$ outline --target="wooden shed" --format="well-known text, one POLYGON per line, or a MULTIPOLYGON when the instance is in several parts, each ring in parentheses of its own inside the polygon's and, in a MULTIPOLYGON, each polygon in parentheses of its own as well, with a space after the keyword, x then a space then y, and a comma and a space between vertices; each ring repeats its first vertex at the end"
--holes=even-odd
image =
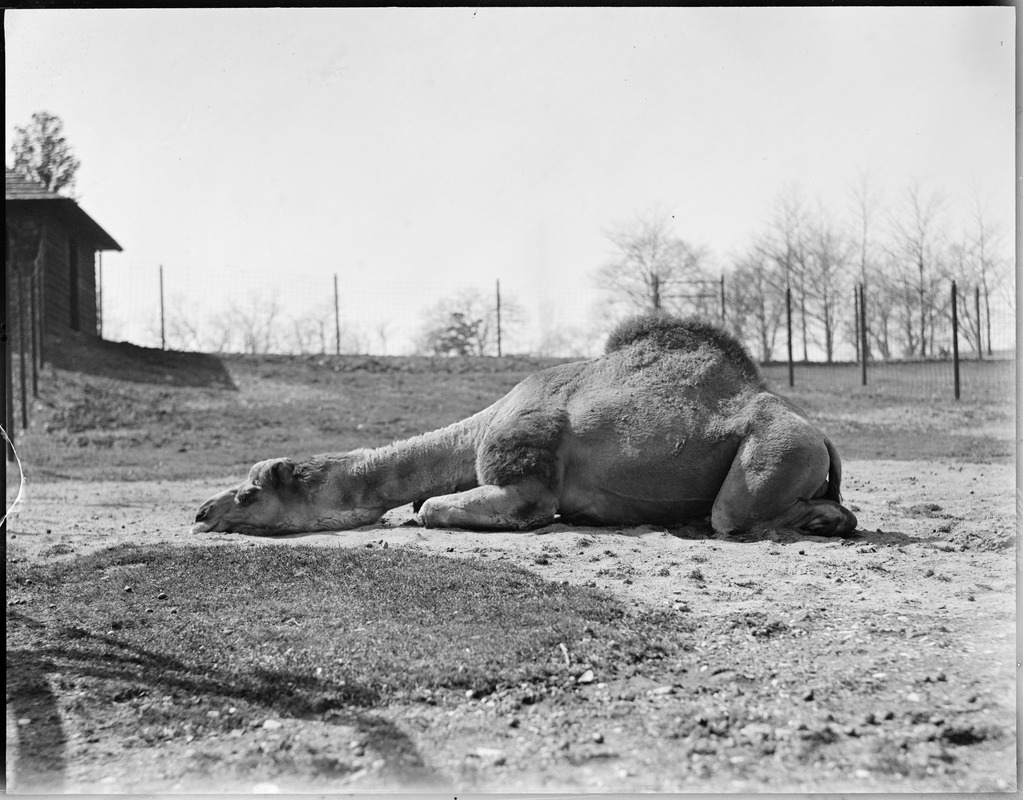
POLYGON ((32 282, 33 305, 38 312, 38 323, 41 333, 59 334, 68 329, 97 336, 100 319, 97 304, 96 254, 101 251, 122 249, 115 240, 72 199, 50 191, 42 184, 7 168, 6 173, 6 221, 10 291, 13 297, 26 297, 24 284, 32 282), (20 292, 16 280, 24 281, 20 292))

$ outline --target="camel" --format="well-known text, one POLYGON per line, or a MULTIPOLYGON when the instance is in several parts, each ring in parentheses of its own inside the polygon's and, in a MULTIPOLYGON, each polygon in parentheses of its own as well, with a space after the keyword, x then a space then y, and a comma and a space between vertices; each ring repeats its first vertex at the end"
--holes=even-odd
POLYGON ((610 336, 601 357, 552 367, 529 376, 488 408, 446 427, 382 447, 294 459, 276 458, 255 463, 244 482, 212 497, 200 506, 192 531, 268 534, 345 530, 375 523, 387 510, 410 503, 424 527, 481 530, 526 530, 558 521, 597 526, 679 523, 708 517, 719 535, 793 529, 817 535, 840 535, 856 530, 856 517, 840 503, 841 463, 834 445, 795 404, 769 390, 745 348, 726 331, 701 319, 652 314, 625 321, 610 336))

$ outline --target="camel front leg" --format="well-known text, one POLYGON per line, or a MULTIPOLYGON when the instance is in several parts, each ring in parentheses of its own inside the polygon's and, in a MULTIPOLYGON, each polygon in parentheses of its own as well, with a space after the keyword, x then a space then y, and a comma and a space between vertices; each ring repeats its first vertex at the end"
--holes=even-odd
POLYGON ((483 485, 463 492, 429 498, 423 503, 419 513, 419 519, 426 528, 460 528, 474 530, 521 530, 549 524, 554 520, 558 505, 556 495, 538 481, 531 480, 506 486, 483 485))

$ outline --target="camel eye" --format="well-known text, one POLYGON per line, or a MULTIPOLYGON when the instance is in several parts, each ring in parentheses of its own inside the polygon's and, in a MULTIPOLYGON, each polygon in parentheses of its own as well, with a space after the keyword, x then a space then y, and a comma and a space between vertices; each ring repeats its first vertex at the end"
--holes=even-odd
POLYGON ((238 493, 236 497, 236 501, 239 505, 244 506, 251 504, 257 499, 260 490, 256 487, 250 487, 238 493))

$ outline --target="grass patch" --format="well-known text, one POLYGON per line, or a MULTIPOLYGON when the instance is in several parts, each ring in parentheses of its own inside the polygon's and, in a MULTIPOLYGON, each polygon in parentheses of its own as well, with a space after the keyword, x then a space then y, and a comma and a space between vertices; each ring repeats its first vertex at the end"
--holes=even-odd
MULTIPOLYGON (((18 442, 21 456, 41 479, 68 477, 91 480, 175 480, 199 477, 241 479, 252 464, 270 453, 300 457, 314 453, 382 445, 464 419, 500 398, 527 375, 565 360, 518 357, 447 358, 344 356, 214 356, 170 352, 110 343, 70 334, 59 341, 48 339, 46 350, 53 355, 40 377, 40 399, 32 405, 32 424, 18 442)), ((857 366, 802 368, 795 389, 788 388, 785 367, 769 367, 763 372, 781 392, 801 406, 830 435, 844 459, 884 458, 933 460, 941 458, 1012 463, 1015 410, 1013 362, 986 362, 964 365, 962 401, 952 399, 948 363, 880 366, 869 387, 860 387, 857 366), (919 414, 921 400, 926 400, 928 414, 919 414)))
POLYGON ((369 709, 395 699, 410 701, 487 694, 503 687, 546 683, 553 674, 572 679, 559 646, 563 642, 579 663, 600 669, 603 675, 621 674, 684 649, 681 638, 692 626, 672 614, 639 615, 599 590, 550 582, 519 568, 476 560, 449 559, 402 548, 372 551, 274 546, 247 548, 126 545, 57 564, 7 564, 8 631, 7 676, 9 698, 45 690, 46 683, 70 703, 75 715, 102 729, 119 706, 133 705, 140 721, 139 736, 147 741, 167 730, 226 731, 265 719, 267 714, 299 717, 339 709, 369 709))

